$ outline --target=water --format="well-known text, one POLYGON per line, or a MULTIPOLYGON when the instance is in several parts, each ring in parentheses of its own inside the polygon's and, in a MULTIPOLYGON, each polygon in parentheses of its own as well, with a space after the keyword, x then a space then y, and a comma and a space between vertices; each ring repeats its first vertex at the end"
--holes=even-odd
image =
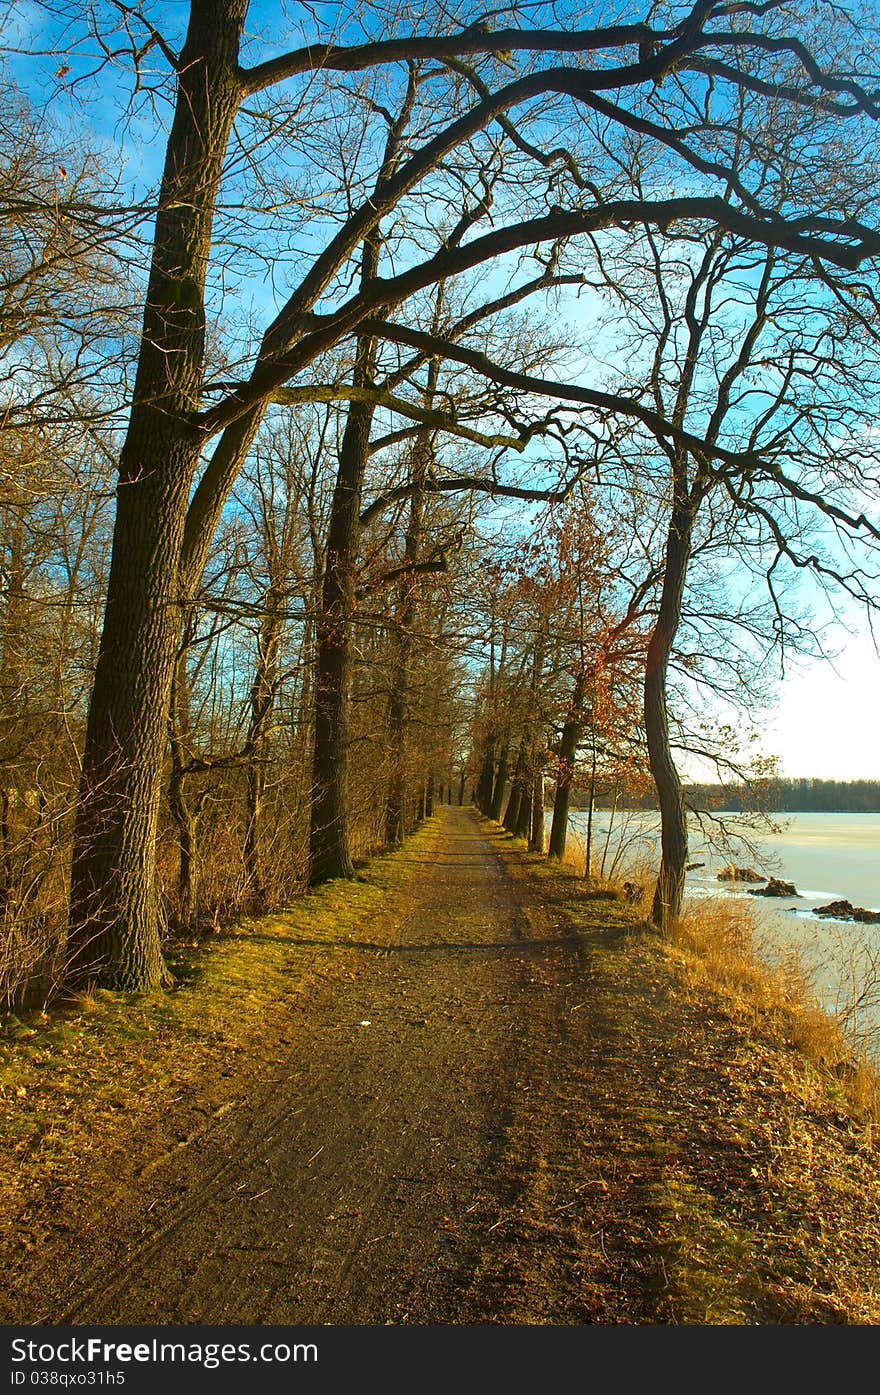
MULTIPOLYGON (((813 994, 827 1010, 848 1017, 850 1025, 876 1059, 880 1060, 880 926, 822 919, 813 914, 817 907, 832 900, 847 899, 854 905, 880 911, 880 814, 849 814, 797 813, 778 816, 776 829, 752 828, 736 815, 724 815, 725 826, 736 835, 733 845, 723 849, 710 824, 703 827, 691 819, 689 862, 702 864, 687 873, 686 898, 724 895, 748 904, 754 913, 756 951, 771 963, 794 951, 811 978, 813 994), (749 895, 747 884, 718 881, 717 872, 729 861, 796 884, 798 898, 765 898, 749 895)), ((625 812, 616 816, 609 835, 609 814, 600 811, 594 815, 593 862, 597 869, 604 854, 606 873, 649 868, 655 873, 659 854, 659 816, 652 812, 625 812)), ((587 814, 578 811, 571 816, 571 836, 584 845, 587 814)))

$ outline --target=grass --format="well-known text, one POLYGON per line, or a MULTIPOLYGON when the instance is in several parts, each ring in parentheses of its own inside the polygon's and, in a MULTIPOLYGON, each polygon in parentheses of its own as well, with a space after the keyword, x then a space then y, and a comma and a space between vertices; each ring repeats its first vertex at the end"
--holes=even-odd
POLYGON ((859 1124, 874 1125, 880 1122, 880 1071, 868 1055, 864 1039, 848 1032, 843 1022, 822 1009, 813 996, 810 976, 794 950, 774 965, 759 959, 753 950, 755 927, 750 908, 727 898, 711 898, 687 904, 669 939, 670 950, 678 954, 688 970, 726 994, 762 1031, 772 1030, 783 1043, 793 1047, 824 1076, 823 1084, 859 1124))
MULTIPOLYGON (((880 1171, 875 1139, 879 1094, 877 1073, 853 1038, 811 998, 809 976, 795 958, 771 966, 756 955, 750 909, 723 897, 690 903, 671 936, 661 937, 646 924, 642 907, 628 904, 619 884, 587 885, 576 847, 561 864, 534 860, 510 842, 511 873, 553 909, 552 923, 565 922, 585 932, 584 999, 589 995, 590 1027, 582 1051, 596 1050, 584 1086, 583 1115, 589 1119, 591 1090, 598 1094, 599 1117, 613 1120, 601 1159, 601 1175, 610 1181, 599 1214, 588 1219, 585 1250, 599 1228, 613 1260, 615 1207, 622 1264, 646 1271, 653 1286, 639 1313, 621 1318, 598 1281, 598 1321, 655 1321, 690 1324, 821 1323, 876 1324, 880 1319, 880 1171), (615 1192, 614 1174, 629 1176, 629 1186, 615 1192)), ((513 1143, 523 1154, 530 1145, 526 1137, 513 1143)))
MULTIPOLYGON (((824 1009, 816 999, 810 972, 794 948, 772 964, 755 953, 756 926, 751 907, 740 900, 719 896, 685 902, 682 915, 668 937, 668 948, 691 973, 724 994, 763 1031, 771 1027, 781 1041, 797 1049, 824 1077, 824 1084, 841 1108, 846 1109, 860 1126, 880 1123, 880 1069, 870 1054, 871 1037, 858 1027, 845 1002, 839 1014, 824 1009)), ((591 887, 632 905, 637 917, 648 912, 655 871, 648 864, 628 866, 627 874, 603 881, 593 877, 591 887)), ((569 840, 559 867, 571 876, 583 879, 585 867, 583 846, 576 840, 569 840)))
POLYGON ((306 895, 278 914, 241 922, 204 940, 169 946, 169 964, 176 984, 171 991, 139 995, 98 992, 46 1011, 5 1017, 0 1023, 0 1153, 14 1164, 0 1171, 0 1208, 17 1246, 39 1243, 23 1224, 34 1199, 72 1193, 88 1158, 97 1166, 119 1154, 136 1173, 158 1161, 142 1151, 136 1119, 147 1110, 161 1122, 151 1135, 161 1149, 173 1149, 225 1104, 225 1077, 236 1058, 273 1051, 273 1036, 266 1023, 283 1019, 284 1010, 323 979, 353 974, 347 942, 374 938, 397 891, 412 875, 407 859, 429 845, 436 831, 429 820, 401 852, 375 858, 353 881, 331 882, 306 895))

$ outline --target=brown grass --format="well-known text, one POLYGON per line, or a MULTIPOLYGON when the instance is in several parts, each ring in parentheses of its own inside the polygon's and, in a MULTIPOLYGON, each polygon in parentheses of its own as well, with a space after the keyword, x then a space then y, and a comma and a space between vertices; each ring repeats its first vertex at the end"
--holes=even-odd
MULTIPOLYGON (((810 973, 795 949, 774 965, 762 959, 755 949, 756 925, 751 906, 726 896, 688 901, 667 944, 695 977, 730 997, 736 1007, 764 1031, 771 1030, 784 1044, 796 1048, 827 1080, 857 1124, 870 1126, 880 1123, 880 1068, 870 1054, 870 1040, 854 1028, 844 1004, 839 1015, 825 1010, 815 999, 810 973)), ((636 915, 648 917, 656 870, 647 863, 627 865, 627 870, 609 879, 591 878, 591 889, 613 894, 620 900, 631 904, 636 915)), ((556 865, 562 872, 585 878, 585 851, 578 840, 569 838, 563 858, 556 865)))
POLYGON ((779 1037, 839 1085, 847 1107, 860 1123, 880 1123, 880 1070, 869 1057, 864 1039, 847 1030, 846 1022, 825 1011, 813 998, 810 974, 794 949, 776 965, 759 960, 754 949, 755 925, 751 907, 724 897, 688 902, 670 938, 670 945, 688 961, 690 968, 736 1000, 740 1007, 777 1032, 779 1037))

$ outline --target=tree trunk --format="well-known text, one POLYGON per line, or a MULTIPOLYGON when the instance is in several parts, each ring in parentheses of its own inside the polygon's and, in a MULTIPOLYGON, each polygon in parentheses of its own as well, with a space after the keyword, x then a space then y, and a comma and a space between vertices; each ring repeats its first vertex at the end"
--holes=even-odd
MULTIPOLYGON (((279 674, 279 660, 284 629, 283 608, 283 577, 279 575, 268 588, 264 598, 264 614, 258 635, 256 660, 250 696, 250 717, 245 749, 248 755, 247 774, 247 807, 243 859, 248 886, 256 902, 264 905, 266 896, 260 873, 259 844, 260 819, 266 774, 266 744, 274 707, 279 674)), ((279 565, 285 559, 277 558, 279 565)))
POLYGON ((665 568, 657 622, 648 646, 644 695, 644 709, 649 761, 661 809, 661 864, 652 907, 652 922, 665 933, 681 912, 688 850, 687 824, 682 789, 669 741, 666 689, 669 660, 681 617, 684 587, 691 548, 694 507, 679 504, 673 510, 667 541, 665 568))
POLYGON ((179 573, 186 515, 202 437, 187 424, 188 415, 199 406, 205 344, 204 288, 214 212, 229 134, 241 93, 237 73, 239 42, 248 0, 192 0, 188 33, 180 60, 177 101, 165 162, 137 374, 127 434, 121 455, 116 519, 104 622, 85 739, 71 881, 67 976, 71 986, 144 990, 163 980, 155 871, 155 841, 166 741, 169 692, 181 628, 179 573))
MULTIPOLYGON (((334 878, 350 878, 354 872, 349 846, 348 774, 352 624, 354 605, 354 573, 360 534, 359 512, 374 409, 370 404, 354 402, 350 406, 340 452, 338 472, 331 506, 320 611, 316 623, 316 670, 314 732, 313 787, 310 834, 310 884, 315 885, 334 878)), ((354 384, 363 387, 371 378, 375 361, 376 346, 374 338, 363 336, 358 339, 354 384)))
MULTIPOLYGON (((370 434, 375 408, 363 402, 352 402, 339 451, 339 470, 333 495, 324 563, 324 579, 315 633, 315 728, 308 880, 312 887, 336 877, 355 876, 349 846, 349 731, 351 700, 351 623, 354 613, 354 576, 360 532, 361 495, 370 447, 370 434)), ((362 335, 357 339, 357 355, 354 361, 354 386, 365 386, 371 381, 377 350, 374 337, 362 335)), ((375 251, 365 246, 363 280, 370 279, 375 263, 375 251)))
MULTIPOLYGON (((163 978, 155 873, 155 841, 166 744, 169 689, 180 635, 179 611, 169 602, 177 593, 177 566, 187 492, 156 470, 128 488, 120 487, 104 625, 87 726, 74 845, 68 951, 68 982, 78 987, 92 985, 136 991, 156 986, 163 978)), ((183 481, 193 462, 185 452, 179 475, 183 481)), ((171 442, 155 452, 169 458, 171 442)))
POLYGON ((525 839, 529 838, 531 823, 531 799, 532 777, 530 766, 526 760, 524 766, 520 792, 519 808, 515 825, 512 831, 514 836, 525 839))
POLYGON ((582 715, 584 696, 584 674, 580 671, 576 678, 575 686, 568 714, 563 729, 559 750, 559 772, 557 778, 548 854, 552 858, 562 858, 566 847, 571 788, 573 781, 575 762, 582 729, 582 715))
POLYGON ((531 826, 528 851, 543 854, 545 846, 544 774, 543 769, 539 769, 534 773, 531 796, 531 826))
POLYGON ((179 859, 177 887, 178 923, 180 929, 186 931, 194 919, 196 900, 197 841, 197 819, 187 802, 185 790, 186 776, 179 766, 173 770, 169 783, 168 799, 171 812, 177 831, 179 859))
POLYGON ((584 875, 589 884, 592 879, 592 849, 596 783, 597 755, 595 721, 595 710, 591 727, 592 742, 591 747, 591 766, 585 853, 585 868, 584 875))
POLYGON ((497 823, 500 819, 508 777, 509 749, 506 740, 500 752, 488 816, 497 823))
POLYGON ((495 758, 496 740, 495 733, 490 733, 486 739, 483 762, 475 796, 477 806, 484 815, 488 816, 492 802, 492 795, 494 787, 496 762, 495 758))
POLYGON ((409 655, 409 646, 399 632, 396 637, 396 649, 389 696, 388 719, 388 735, 391 758, 391 768, 385 813, 385 841, 387 846, 392 848, 402 846, 405 837, 407 792, 406 769, 406 730, 407 690, 405 670, 409 655))
MULTIPOLYGON (((393 633, 394 645, 389 702, 388 724, 391 771, 385 814, 385 841, 389 847, 401 846, 406 830, 406 809, 409 796, 407 776, 407 732, 409 697, 409 679, 413 645, 413 624, 416 600, 416 580, 411 574, 400 580, 393 633)), ((415 487, 411 496, 403 557, 403 566, 415 565, 421 542, 424 507, 423 485, 431 457, 431 438, 426 435, 418 437, 414 447, 411 472, 415 487)), ((439 369, 439 360, 431 364, 425 399, 428 406, 432 403, 439 369)))
MULTIPOLYGON (((313 793, 310 819, 309 882, 313 885, 335 878, 354 875, 349 845, 348 773, 352 631, 354 608, 354 575, 360 536, 360 506, 375 407, 364 402, 350 403, 330 513, 320 609, 316 626, 316 666, 314 726, 313 793)), ((415 99, 416 85, 411 72, 406 98, 397 120, 390 125, 375 192, 392 173, 400 151, 400 143, 415 99)), ((359 389, 372 385, 376 365, 377 342, 374 336, 358 335, 352 384, 359 389)), ((377 278, 382 235, 376 229, 363 243, 360 278, 362 292, 377 278)))
POLYGON ((524 788, 526 777, 526 759, 524 747, 521 743, 518 753, 514 774, 511 786, 511 790, 503 820, 503 825, 508 832, 515 836, 519 825, 520 811, 524 796, 524 788))

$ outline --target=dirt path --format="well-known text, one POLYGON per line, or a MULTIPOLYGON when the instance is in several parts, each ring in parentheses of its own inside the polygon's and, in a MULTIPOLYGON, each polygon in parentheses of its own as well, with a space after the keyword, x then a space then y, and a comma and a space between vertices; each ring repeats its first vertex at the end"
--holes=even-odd
MULTIPOLYGON (((793 1227, 781 1272, 777 1242, 769 1255, 761 1239, 803 1191, 801 1155, 780 1159, 779 1096, 761 1105, 741 1067, 745 1026, 704 995, 684 991, 652 945, 622 929, 599 901, 587 901, 574 921, 557 886, 505 866, 503 838, 487 836, 470 810, 443 809, 430 842, 407 854, 410 871, 364 939, 315 944, 310 952, 330 969, 318 990, 267 1018, 261 1049, 229 1063, 226 1100, 208 1126, 152 1166, 112 1201, 24 1270, 8 1321, 121 1323, 372 1324, 839 1321, 852 1264, 880 1279, 880 1260, 820 1251, 814 1233, 793 1227), (796 1280, 803 1252, 819 1271, 821 1300, 804 1298, 796 1280), (777 1174, 761 1177, 771 1154, 771 1129, 777 1174)), ((854 1194, 834 1201, 844 1234, 864 1231, 866 1251, 876 1242, 875 1160, 830 1119, 814 1118, 806 1152, 802 1102, 791 1098, 788 1137, 821 1170, 824 1147, 847 1152, 854 1194)), ((761 1080, 786 1067, 766 1051, 761 1080)))
POLYGON ((216 1125, 154 1173, 137 1204, 115 1219, 111 1232, 83 1238, 99 1262, 78 1257, 74 1275, 49 1278, 42 1315, 78 1322, 400 1323, 450 1321, 473 1272, 481 1234, 498 1216, 491 1183, 516 1087, 520 1038, 527 1025, 521 1009, 534 949, 523 942, 512 891, 471 814, 449 809, 429 855, 417 858, 405 893, 368 943, 339 945, 339 955, 358 960, 355 980, 337 978, 290 1015, 287 1058, 255 1081, 245 1062, 242 1096, 230 1080, 232 1107, 216 1125))

